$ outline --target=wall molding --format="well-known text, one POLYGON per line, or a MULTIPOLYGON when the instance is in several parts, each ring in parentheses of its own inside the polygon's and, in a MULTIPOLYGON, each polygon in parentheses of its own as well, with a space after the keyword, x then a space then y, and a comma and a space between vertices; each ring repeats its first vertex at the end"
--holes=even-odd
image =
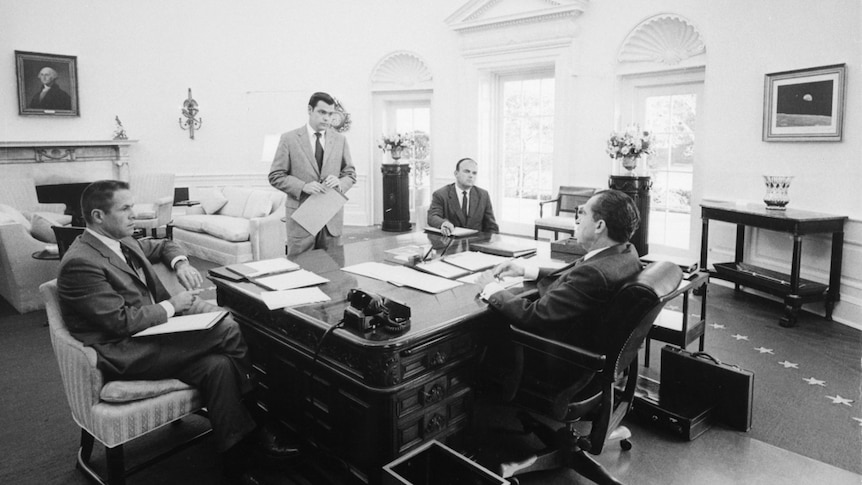
POLYGON ((706 48, 702 35, 696 26, 680 15, 672 14, 659 14, 642 22, 632 30, 624 40, 618 54, 618 63, 633 63, 648 62, 662 64, 668 66, 677 66, 683 61, 693 57, 705 54, 706 48))

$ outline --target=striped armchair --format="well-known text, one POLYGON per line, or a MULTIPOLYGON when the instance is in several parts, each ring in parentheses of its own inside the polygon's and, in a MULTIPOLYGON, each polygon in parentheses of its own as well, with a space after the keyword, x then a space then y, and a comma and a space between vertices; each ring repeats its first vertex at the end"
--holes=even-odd
POLYGON ((66 395, 75 421, 81 429, 81 446, 78 453, 77 466, 96 483, 123 484, 126 476, 205 436, 209 429, 127 472, 124 463, 123 444, 202 409, 203 403, 197 390, 176 379, 153 381, 116 381, 106 382, 97 367, 97 355, 94 349, 85 346, 68 332, 60 308, 56 280, 51 280, 41 285, 40 290, 45 302, 52 344, 58 363, 66 395), (95 438, 106 447, 108 481, 103 480, 90 465, 90 458, 95 438))

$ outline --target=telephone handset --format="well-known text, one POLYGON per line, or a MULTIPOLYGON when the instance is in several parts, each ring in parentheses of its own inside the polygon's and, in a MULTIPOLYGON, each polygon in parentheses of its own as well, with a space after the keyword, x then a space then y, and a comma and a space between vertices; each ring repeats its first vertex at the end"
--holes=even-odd
POLYGON ((344 313, 344 320, 345 326, 364 333, 380 326, 386 331, 394 333, 399 333, 404 331, 409 327, 411 311, 407 305, 385 297, 358 289, 350 289, 347 295, 347 300, 349 304, 344 313))

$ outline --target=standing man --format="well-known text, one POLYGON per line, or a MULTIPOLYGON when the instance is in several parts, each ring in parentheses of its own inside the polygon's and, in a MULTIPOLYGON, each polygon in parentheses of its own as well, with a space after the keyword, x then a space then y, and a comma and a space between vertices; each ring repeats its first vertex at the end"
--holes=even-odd
POLYGON ((345 194, 356 181, 355 172, 347 142, 344 136, 330 128, 330 118, 335 108, 335 101, 328 93, 315 92, 308 102, 308 124, 282 135, 268 177, 270 184, 288 195, 286 202, 287 254, 292 257, 311 249, 325 249, 331 245, 340 246, 343 222, 343 210, 339 211, 317 234, 311 234, 293 220, 291 215, 311 194, 322 193, 328 190, 338 190, 345 194))
POLYGON ((218 450, 223 453, 224 470, 230 479, 238 479, 249 472, 250 456, 259 453, 280 459, 294 455, 299 451, 291 444, 282 442, 269 430, 257 425, 241 397, 252 389, 247 348, 237 323, 229 316, 207 331, 177 333, 144 337, 132 337, 139 331, 165 322, 177 313, 202 313, 220 309, 197 297, 203 278, 190 264, 178 244, 166 239, 134 240, 133 197, 126 182, 103 180, 91 184, 82 192, 81 201, 86 227, 84 232, 70 247, 61 261, 57 283, 61 307, 71 334, 98 353, 97 365, 108 380, 155 380, 176 378, 198 389, 208 410, 218 450), (180 282, 187 290, 171 296, 152 267, 158 261, 174 269, 180 282))
POLYGON ((534 268, 527 269, 515 260, 504 263, 480 275, 476 283, 483 287, 482 298, 488 301, 490 307, 499 312, 515 325, 548 338, 597 351, 603 349, 603 335, 607 335, 609 322, 605 321, 609 303, 624 281, 642 269, 636 249, 628 241, 639 225, 640 217, 634 201, 624 192, 606 189, 596 194, 578 209, 576 221, 576 238, 588 251, 584 257, 557 271, 534 268), (528 280, 538 280, 538 299, 528 299, 514 294, 502 287, 495 278, 507 276, 523 276, 528 280))
POLYGON ((71 97, 56 84, 59 74, 52 67, 45 67, 40 70, 38 76, 42 86, 41 90, 32 99, 28 107, 30 108, 48 110, 71 110, 71 97))
POLYGON ((457 162, 454 174, 456 181, 439 189, 433 193, 431 204, 428 210, 427 219, 430 226, 440 229, 444 235, 449 236, 455 227, 460 227, 494 233, 499 232, 488 192, 474 185, 479 165, 472 159, 464 158, 457 162))

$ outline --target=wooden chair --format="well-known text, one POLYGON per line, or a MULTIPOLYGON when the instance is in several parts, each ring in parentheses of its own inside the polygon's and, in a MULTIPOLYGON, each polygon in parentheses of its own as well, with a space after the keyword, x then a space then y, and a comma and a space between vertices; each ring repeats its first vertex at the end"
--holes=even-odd
POLYGON ((598 352, 563 343, 511 326, 512 341, 515 345, 515 368, 508 377, 515 384, 503 386, 509 393, 507 399, 523 408, 519 416, 525 431, 535 434, 546 447, 539 453, 523 461, 500 464, 500 474, 504 479, 523 473, 551 468, 568 467, 599 484, 619 484, 608 472, 587 454, 599 455, 608 440, 620 440, 623 450, 631 449, 630 431, 620 424, 632 405, 638 377, 638 352, 660 311, 682 279, 682 272, 678 266, 665 260, 651 264, 624 284, 612 300, 603 325, 606 345, 598 352), (574 424, 579 421, 591 421, 589 435, 580 435, 574 424), (555 430, 533 416, 562 423, 561 427, 555 430))
POLYGON ((554 231, 554 240, 558 239, 559 232, 575 236, 575 219, 579 205, 586 203, 597 190, 593 188, 569 186, 561 186, 556 197, 546 201, 539 202, 539 218, 535 220, 534 231, 534 239, 538 239, 539 230, 554 231), (544 205, 554 203, 555 207, 554 215, 544 216, 544 205))

